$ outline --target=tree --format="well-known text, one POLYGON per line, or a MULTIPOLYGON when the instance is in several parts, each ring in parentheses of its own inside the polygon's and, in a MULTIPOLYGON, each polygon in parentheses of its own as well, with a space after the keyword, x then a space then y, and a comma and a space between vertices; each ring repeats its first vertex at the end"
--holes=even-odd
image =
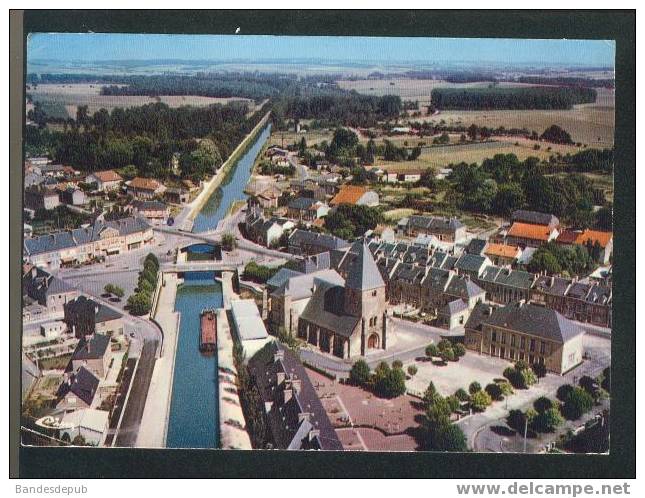
POLYGON ((548 398, 544 396, 541 396, 534 401, 533 406, 538 413, 541 413, 550 409, 554 407, 554 405, 552 401, 548 398))
POLYGON ((360 359, 355 362, 350 371, 350 380, 355 383, 359 385, 364 385, 369 381, 371 373, 369 365, 362 359, 360 359))
POLYGON ((564 403, 562 409, 562 413, 568 420, 575 420, 580 418, 584 414, 591 410, 594 402, 592 396, 583 389, 579 387, 574 387, 564 403))
POLYGON ((406 390, 405 383, 405 375, 402 369, 397 368, 387 370, 384 376, 377 381, 375 385, 375 390, 378 395, 387 398, 394 398, 404 394, 406 390))
POLYGON ((466 438, 462 430, 459 426, 452 424, 448 424, 440 427, 436 430, 432 439, 433 441, 432 449, 437 451, 456 452, 463 452, 467 451, 467 447, 466 438))
POLYGON ((185 153, 180 156, 180 168, 182 177, 201 180, 208 176, 213 174, 222 164, 222 158, 218 149, 214 142, 209 139, 202 139, 195 150, 185 153))
POLYGON ((453 350, 455 354, 458 358, 462 357, 466 354, 466 350, 465 346, 461 343, 455 343, 453 346, 453 350))
POLYGON ((430 382, 424 393, 423 400, 427 407, 435 403, 441 396, 437 391, 435 387, 433 382, 430 382))
POLYGON ((533 371, 538 379, 540 378, 544 378, 545 377, 547 372, 546 367, 543 363, 534 363, 532 366, 533 371))
POLYGON ((443 362, 452 362, 457 360, 458 358, 455 354, 451 346, 449 349, 446 349, 442 351, 440 351, 440 355, 443 362))
POLYGON ((414 365, 409 365, 407 369, 408 374, 412 377, 417 374, 418 370, 416 366, 414 365))
POLYGON ((537 432, 554 432, 556 428, 564 422, 564 420, 557 407, 553 407, 540 412, 538 410, 538 415, 532 420, 531 427, 537 432))
POLYGON ((499 185, 493 204, 494 211, 499 214, 507 216, 517 209, 521 209, 526 203, 524 192, 518 183, 505 183, 500 185, 499 185))
POLYGON ((151 306, 151 302, 150 295, 146 293, 139 292, 132 295, 128 298, 127 305, 130 313, 136 316, 144 315, 150 312, 151 306))
POLYGON ((527 422, 527 418, 525 414, 521 410, 517 409, 511 409, 506 419, 507 425, 519 433, 523 434, 527 422))
POLYGON ((573 391, 574 387, 572 385, 568 384, 562 384, 557 390, 556 396, 558 400, 559 400, 564 403, 569 399, 569 397, 573 391))
POLYGON ((473 381, 469 386, 469 393, 472 395, 481 390, 482 389, 480 384, 476 381, 473 381))
POLYGON ((339 128, 335 130, 332 141, 332 145, 339 149, 352 149, 359 143, 358 136, 352 131, 348 129, 344 128, 339 128))
POLYGON ((225 233, 222 237, 222 249, 226 251, 231 251, 235 249, 237 245, 237 242, 235 236, 231 233, 225 233))
POLYGON ((471 406, 474 411, 481 412, 485 410, 492 402, 491 396, 485 391, 480 390, 471 395, 471 401, 470 399, 471 406))
POLYGON ((494 383, 491 383, 486 386, 485 391, 491 398, 492 400, 497 401, 502 399, 503 397, 503 393, 501 388, 498 384, 494 383))
POLYGON ((397 369, 402 369, 403 365, 402 361, 397 359, 392 362, 392 368, 397 369))
POLYGON ((540 137, 540 139, 550 142, 554 143, 563 144, 573 144, 570 134, 560 127, 556 125, 552 125, 544 131, 540 137))
POLYGON ((470 397, 466 390, 462 388, 461 388, 456 391, 454 395, 461 401, 469 401, 470 397))

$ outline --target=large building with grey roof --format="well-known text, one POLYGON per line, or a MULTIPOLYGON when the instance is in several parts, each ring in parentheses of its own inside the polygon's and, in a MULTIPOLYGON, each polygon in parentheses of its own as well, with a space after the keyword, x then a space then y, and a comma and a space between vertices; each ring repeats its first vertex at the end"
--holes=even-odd
POLYGON ((108 221, 97 220, 90 226, 25 239, 23 246, 23 259, 37 266, 48 269, 57 269, 63 266, 68 266, 83 263, 107 256, 119 254, 153 244, 154 236, 151 226, 143 219, 139 217, 127 217, 121 219, 108 221))
POLYGON ((522 300, 497 308, 484 304, 479 304, 473 311, 465 326, 465 344, 468 349, 479 353, 501 358, 513 362, 521 360, 531 364, 543 364, 548 371, 563 375, 582 362, 582 337, 584 332, 579 325, 556 311, 534 303, 526 303, 522 300))

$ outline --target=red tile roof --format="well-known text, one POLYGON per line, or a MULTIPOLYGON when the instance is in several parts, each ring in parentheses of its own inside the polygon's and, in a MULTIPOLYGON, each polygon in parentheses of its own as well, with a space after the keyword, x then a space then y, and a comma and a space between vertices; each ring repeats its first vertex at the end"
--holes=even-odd
POLYGON ((608 243, 612 240, 613 236, 613 232, 605 232, 587 229, 582 232, 578 236, 575 242, 576 244, 585 245, 589 239, 593 244, 597 241, 602 248, 606 247, 608 243))
POLYGON ((98 171, 91 174, 102 182, 109 182, 122 181, 122 177, 119 174, 112 170, 108 170, 104 171, 98 171))
POLYGON ((152 191, 156 190, 161 186, 159 182, 153 179, 137 177, 130 181, 129 187, 140 190, 152 190, 152 191))
POLYGON ((507 245, 503 244, 489 243, 484 251, 485 255, 502 257, 509 258, 516 258, 518 255, 518 251, 520 249, 516 246, 507 245))
POLYGON ((330 205, 351 204, 356 204, 363 195, 367 192, 367 188, 362 186, 355 186, 347 185, 342 187, 338 193, 333 198, 330 203, 330 205))
POLYGON ((548 241, 552 230, 549 227, 518 222, 514 222, 508 233, 509 236, 534 240, 548 241))

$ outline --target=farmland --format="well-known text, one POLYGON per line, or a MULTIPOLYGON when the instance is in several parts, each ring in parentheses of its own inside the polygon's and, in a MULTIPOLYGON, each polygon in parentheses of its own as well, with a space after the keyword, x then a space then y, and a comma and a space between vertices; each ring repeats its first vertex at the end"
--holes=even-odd
MULTIPOLYGON (((509 128, 525 128, 542 133, 549 125, 556 124, 567 130, 575 142, 580 142, 596 147, 612 147, 615 122, 614 115, 615 107, 613 90, 597 88, 598 97, 595 103, 577 105, 571 110, 533 110, 511 111, 502 110, 490 111, 443 111, 435 115, 412 119, 439 122, 443 120, 447 125, 463 125, 467 127, 472 124, 494 128, 502 126, 509 128)), ((491 84, 487 82, 456 84, 438 80, 401 79, 383 80, 342 80, 337 83, 342 88, 370 95, 396 94, 405 100, 418 100, 421 106, 429 104, 432 90, 440 87, 463 88, 486 87, 491 84)), ((500 83, 499 86, 528 86, 520 83, 500 83)))
MULTIPOLYGON (((232 101, 244 101, 254 110, 254 105, 251 100, 239 98, 222 98, 195 96, 161 96, 157 97, 139 96, 118 96, 100 95, 102 84, 41 84, 33 88, 27 88, 27 92, 32 96, 33 101, 38 101, 47 106, 56 106, 56 109, 65 109, 69 117, 75 117, 77 106, 88 105, 88 114, 92 114, 104 107, 109 111, 116 107, 133 107, 158 102, 165 103, 171 107, 190 106, 205 106, 213 104, 225 104, 232 101)), ((34 107, 29 104, 26 111, 34 107)))
MULTIPOLYGON (((547 160, 552 155, 558 152, 564 154, 568 152, 575 153, 581 149, 573 146, 539 143, 540 150, 533 149, 536 142, 510 137, 491 141, 441 146, 423 147, 422 152, 418 159, 411 161, 385 161, 377 160, 376 165, 389 171, 395 172, 416 171, 431 168, 438 168, 462 162, 480 164, 484 159, 492 157, 496 154, 515 154, 521 161, 532 156, 547 160)), ((411 144, 417 143, 410 141, 411 144)))

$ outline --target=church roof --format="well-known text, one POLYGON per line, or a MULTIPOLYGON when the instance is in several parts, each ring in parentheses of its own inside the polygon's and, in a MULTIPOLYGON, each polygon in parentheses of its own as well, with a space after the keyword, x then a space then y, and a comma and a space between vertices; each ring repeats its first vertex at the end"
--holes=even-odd
POLYGON ((364 241, 359 247, 357 256, 354 261, 349 270, 347 278, 346 287, 359 290, 368 290, 386 286, 372 255, 364 241))

